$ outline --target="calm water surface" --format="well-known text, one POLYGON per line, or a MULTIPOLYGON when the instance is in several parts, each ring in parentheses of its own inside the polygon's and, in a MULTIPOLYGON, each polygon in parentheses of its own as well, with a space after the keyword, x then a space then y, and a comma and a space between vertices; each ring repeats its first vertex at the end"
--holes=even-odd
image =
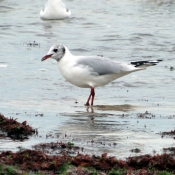
POLYGON ((39 12, 46 2, 44 0, 36 1, 28 0, 24 1, 0 0, 0 105, 0 112, 8 117, 15 117, 21 122, 25 120, 35 128, 38 128, 39 133, 39 137, 33 137, 24 142, 12 141, 8 139, 1 138, 0 146, 0 150, 11 150, 16 151, 18 146, 22 146, 26 148, 41 142, 46 142, 62 140, 75 142, 75 144, 85 147, 87 152, 99 154, 105 152, 121 157, 125 157, 129 155, 136 155, 129 150, 137 148, 141 149, 141 154, 150 153, 154 150, 161 152, 164 147, 174 146, 175 142, 172 138, 161 138, 160 132, 174 130, 175 118, 175 95, 174 91, 175 83, 175 43, 175 2, 172 0, 123 0, 122 2, 118 0, 98 0, 94 1, 76 0, 78 1, 70 0, 64 1, 71 10, 73 15, 68 19, 62 20, 41 20, 39 17, 39 12), (95 105, 102 105, 103 108, 96 106, 92 109, 83 106, 89 94, 89 89, 80 89, 66 82, 60 74, 57 66, 54 60, 40 61, 42 57, 46 54, 51 45, 57 43, 61 43, 67 46, 74 55, 103 55, 112 59, 124 61, 130 60, 155 59, 164 59, 161 63, 155 67, 151 67, 146 70, 128 75, 113 82, 105 86, 96 89, 95 105), (138 113, 145 113, 145 111, 150 112, 149 117, 154 115, 154 119, 142 119, 138 118, 138 113), (101 110, 107 106, 108 104, 108 110, 101 110), (34 43, 38 44, 34 46, 28 43, 34 43), (43 117, 36 115, 43 113, 43 117), (49 134, 53 136, 46 139, 49 134), (65 133, 69 136, 64 138, 65 133), (116 146, 111 145, 117 142, 116 146), (54 135, 59 134, 59 138, 54 135))

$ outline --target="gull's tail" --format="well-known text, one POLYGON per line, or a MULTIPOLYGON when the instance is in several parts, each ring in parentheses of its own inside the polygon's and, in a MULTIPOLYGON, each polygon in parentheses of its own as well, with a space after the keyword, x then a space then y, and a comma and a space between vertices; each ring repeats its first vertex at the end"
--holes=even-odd
POLYGON ((133 67, 145 68, 149 66, 153 66, 158 64, 157 63, 161 62, 159 61, 164 61, 162 60, 157 60, 155 61, 149 60, 145 61, 132 61, 131 64, 135 66, 133 67))

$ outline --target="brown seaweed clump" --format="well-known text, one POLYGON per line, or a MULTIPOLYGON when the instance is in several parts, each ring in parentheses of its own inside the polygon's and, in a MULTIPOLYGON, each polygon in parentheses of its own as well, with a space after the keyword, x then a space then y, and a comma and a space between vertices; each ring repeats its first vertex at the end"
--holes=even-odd
POLYGON ((55 171, 55 172, 59 170, 59 168, 63 163, 72 161, 71 160, 71 157, 63 155, 61 156, 50 156, 40 151, 25 149, 27 150, 16 152, 18 153, 14 153, 10 151, 6 151, 1 153, 0 156, 0 164, 15 165, 19 166, 21 169, 22 170, 27 172, 28 171, 55 171))
POLYGON ((175 130, 172 130, 168 132, 162 132, 162 135, 172 135, 170 136, 175 135, 175 130))
POLYGON ((149 169, 155 169, 161 171, 166 170, 175 173, 175 159, 173 154, 170 154, 164 153, 160 155, 158 154, 153 156, 149 155, 145 155, 134 157, 129 157, 127 160, 127 164, 129 167, 133 167, 135 169, 140 169, 148 167, 146 168, 149 169))
POLYGON ((114 157, 108 157, 106 152, 100 156, 94 156, 96 155, 91 156, 87 154, 78 154, 74 157, 66 154, 64 154, 57 156, 50 156, 40 151, 32 150, 25 150, 20 152, 14 153, 10 151, 2 152, 0 155, 0 164, 15 165, 20 166, 21 170, 26 171, 45 172, 43 171, 51 172, 52 175, 58 174, 61 172, 61 168, 64 164, 68 164, 73 166, 79 170, 83 167, 92 168, 99 171, 104 172, 107 174, 114 169, 118 170, 122 169, 128 172, 146 172, 144 173, 133 173, 136 175, 155 175, 154 171, 153 173, 148 173, 149 170, 161 171, 165 170, 175 174, 175 158, 171 155, 165 153, 161 155, 156 155, 152 156, 150 155, 146 155, 134 157, 130 157, 125 160, 119 160, 114 157))
POLYGON ((15 119, 10 117, 10 119, 6 118, 4 115, 0 114, 0 130, 1 130, 7 134, 7 136, 13 139, 18 139, 23 140, 28 138, 28 136, 33 134, 37 131, 32 128, 32 127, 28 125, 26 121, 25 121, 21 123, 17 122, 17 118, 15 119))
POLYGON ((33 146, 34 149, 38 151, 42 151, 42 152, 50 155, 61 154, 59 155, 64 154, 66 154, 73 155, 77 153, 79 153, 79 151, 83 151, 85 149, 82 147, 74 146, 74 143, 70 142, 66 143, 60 142, 53 142, 49 143, 41 143, 33 146))

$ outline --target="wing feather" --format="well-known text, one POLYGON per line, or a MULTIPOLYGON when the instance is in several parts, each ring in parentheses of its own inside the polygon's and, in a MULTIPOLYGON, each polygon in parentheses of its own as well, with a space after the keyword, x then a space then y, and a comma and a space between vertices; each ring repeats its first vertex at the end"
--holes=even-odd
POLYGON ((80 56, 82 57, 77 57, 76 64, 73 66, 80 66, 88 68, 88 69, 90 72, 90 74, 98 76, 101 75, 112 74, 116 74, 121 72, 124 71, 124 68, 126 69, 125 71, 127 71, 126 66, 124 66, 121 62, 117 62, 108 58, 97 56, 90 56, 86 57, 84 56, 80 56))

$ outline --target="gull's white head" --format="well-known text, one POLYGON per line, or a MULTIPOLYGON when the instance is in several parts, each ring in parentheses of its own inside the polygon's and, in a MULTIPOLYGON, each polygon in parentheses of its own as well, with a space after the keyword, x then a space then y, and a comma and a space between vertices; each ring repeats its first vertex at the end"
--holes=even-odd
POLYGON ((60 61, 62 57, 63 59, 64 56, 66 51, 66 47, 64 45, 60 44, 55 44, 57 45, 54 45, 50 48, 48 52, 41 60, 42 61, 47 60, 45 59, 52 58, 56 60, 56 61, 60 61))

